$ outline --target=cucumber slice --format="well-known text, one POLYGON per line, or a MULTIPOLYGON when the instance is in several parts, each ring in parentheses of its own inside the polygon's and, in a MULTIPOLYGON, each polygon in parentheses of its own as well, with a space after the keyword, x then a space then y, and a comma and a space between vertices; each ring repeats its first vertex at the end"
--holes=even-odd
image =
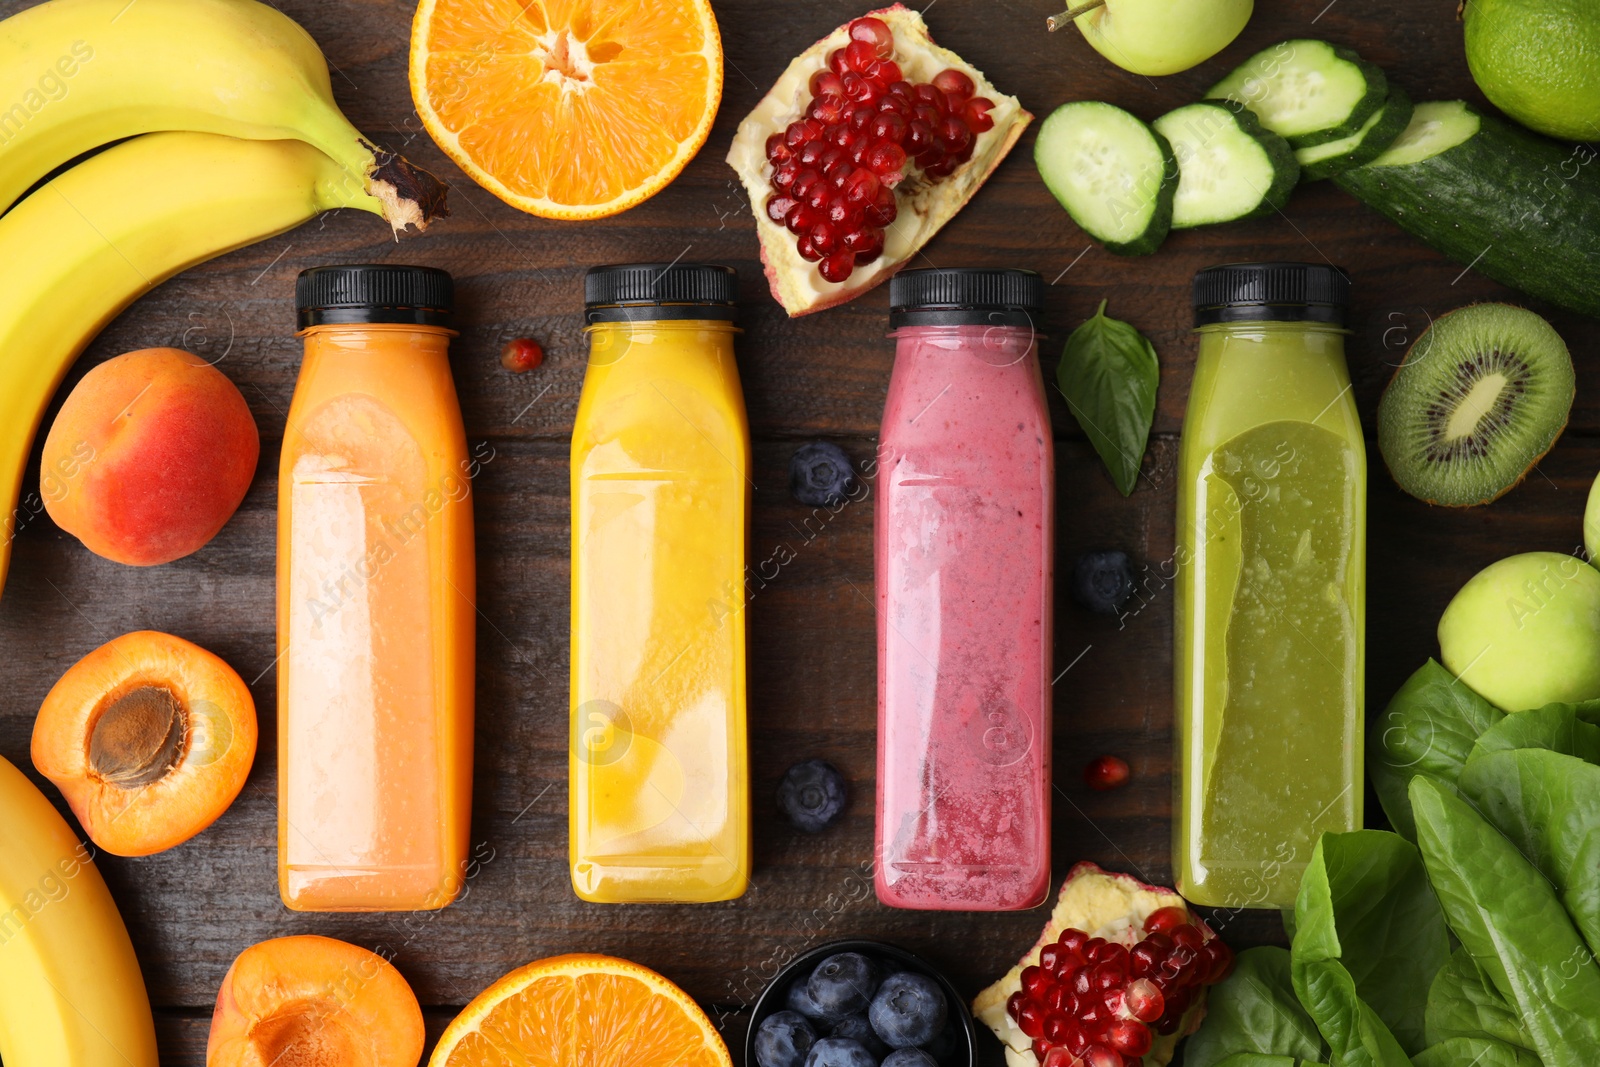
POLYGON ((1387 80, 1381 68, 1362 60, 1355 52, 1315 39, 1294 39, 1269 47, 1247 60, 1209 91, 1207 99, 1233 99, 1255 112, 1263 126, 1288 140, 1297 149, 1342 139, 1358 131, 1386 99, 1387 80))
POLYGON ((1155 120, 1152 126, 1170 142, 1180 172, 1174 200, 1171 227, 1178 229, 1258 216, 1280 209, 1300 177, 1293 151, 1282 138, 1262 127, 1253 112, 1236 103, 1207 101, 1180 107, 1155 120))
POLYGON ((1412 101, 1399 87, 1391 84, 1384 105, 1354 134, 1349 137, 1296 151, 1296 157, 1301 167, 1301 181, 1318 180, 1372 161, 1392 145, 1409 124, 1413 111, 1412 101))
POLYGON ((1178 169, 1169 143, 1151 127, 1123 109, 1102 102, 1084 101, 1059 106, 1042 124, 1035 146, 1035 163, 1046 185, 1079 226, 1112 252, 1132 255, 1152 253, 1163 242, 1170 224, 1178 169))
POLYGON ((1600 318, 1600 167, 1594 147, 1557 143, 1458 101, 1417 103, 1410 124, 1390 148, 1368 164, 1335 174, 1333 182, 1448 256, 1489 277, 1558 306, 1600 318))

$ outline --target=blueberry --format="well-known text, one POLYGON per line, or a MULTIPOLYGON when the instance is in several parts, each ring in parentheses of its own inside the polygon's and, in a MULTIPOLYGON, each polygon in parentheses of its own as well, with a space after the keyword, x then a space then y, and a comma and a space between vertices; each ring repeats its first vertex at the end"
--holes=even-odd
POLYGON ((794 765, 785 774, 778 787, 777 796, 779 807, 799 830, 813 833, 822 831, 838 820, 843 813, 848 799, 848 786, 842 774, 830 763, 821 759, 812 759, 794 765))
POLYGON ((881 1067, 938 1067, 938 1061, 926 1051, 918 1048, 902 1048, 891 1053, 881 1062, 881 1067))
POLYGON ((834 1024, 830 1036, 848 1038, 857 1041, 876 1057, 882 1057, 889 1051, 888 1047, 879 1039, 865 1013, 848 1016, 834 1024))
POLYGON ((863 955, 852 952, 842 952, 829 957, 820 963, 809 979, 808 990, 810 996, 824 1013, 823 1017, 832 1023, 864 1011, 871 1005, 876 982, 871 962, 863 955))
POLYGON ((817 441, 801 446, 792 456, 790 466, 790 488, 792 496, 800 503, 816 507, 833 505, 846 498, 855 490, 857 483, 849 456, 837 446, 829 442, 817 441))
POLYGON ((890 975, 879 988, 869 1008, 869 1018, 874 1029, 887 1044, 896 1049, 923 1045, 934 1039, 945 1025, 947 1014, 947 1004, 943 992, 934 980, 920 973, 902 971, 890 975))
POLYGON ((817 1037, 815 1030, 805 1018, 793 1011, 780 1011, 766 1018, 759 1027, 754 1043, 755 1056, 759 1067, 802 1067, 817 1037))
POLYGON ((1127 554, 1121 551, 1089 551, 1079 556, 1074 565, 1071 586, 1072 596, 1080 605, 1094 612, 1109 615, 1119 615, 1134 592, 1135 582, 1132 565, 1127 554))
POLYGON ((923 1046, 936 1062, 942 1064, 955 1063, 957 1050, 966 1047, 964 1036, 960 1033, 956 1019, 949 1017, 942 1031, 932 1040, 923 1046))
POLYGON ((811 1048, 803 1067, 878 1067, 878 1060, 859 1042, 847 1038, 829 1037, 817 1041, 811 1048))
POLYGON ((824 1010, 810 997, 808 977, 795 980, 790 986, 786 999, 786 1007, 789 1011, 796 1012, 811 1020, 821 1020, 825 1014, 824 1010))

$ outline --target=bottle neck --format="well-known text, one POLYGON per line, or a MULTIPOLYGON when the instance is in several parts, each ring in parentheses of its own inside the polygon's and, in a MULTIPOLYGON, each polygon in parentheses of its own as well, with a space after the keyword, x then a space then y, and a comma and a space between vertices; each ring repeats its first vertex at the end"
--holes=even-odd
POLYGON ((319 355, 393 354, 405 352, 446 355, 451 338, 458 336, 457 331, 442 327, 405 324, 324 324, 302 330, 296 335, 304 340, 306 353, 319 355))
POLYGON ((692 351, 700 351, 714 357, 731 355, 734 336, 742 331, 730 321, 718 320, 668 319, 595 322, 584 329, 590 340, 589 366, 594 367, 615 364, 626 355, 647 357, 651 354, 681 356, 692 351))
POLYGON ((889 334, 897 341, 896 359, 944 359, 963 356, 975 357, 982 362, 998 367, 1026 364, 1036 356, 1039 335, 1033 327, 962 324, 958 325, 926 325, 902 326, 889 334))

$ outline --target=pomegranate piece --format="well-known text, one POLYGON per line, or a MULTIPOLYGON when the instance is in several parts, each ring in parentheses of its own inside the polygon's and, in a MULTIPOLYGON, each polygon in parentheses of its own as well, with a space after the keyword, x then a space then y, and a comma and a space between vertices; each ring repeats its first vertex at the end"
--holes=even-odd
POLYGON ((909 258, 960 209, 1012 147, 1031 118, 1014 98, 998 93, 981 73, 932 41, 920 15, 898 4, 851 20, 793 61, 774 87, 741 124, 728 157, 756 206, 757 228, 771 291, 793 317, 839 303, 881 282, 909 258), (821 220, 777 209, 784 196, 823 214, 821 220), (814 169, 828 188, 844 195, 842 212, 807 174, 814 169), (915 79, 929 69, 937 71, 928 82, 915 79), (833 227, 827 233, 816 230, 819 221, 833 227))
POLYGON ((1180 1036, 1199 1025, 1206 989, 1233 964, 1232 954, 1175 893, 1104 871, 1091 864, 1079 864, 1069 875, 1040 940, 1009 974, 974 1000, 973 1012, 1007 1044, 1009 1065, 1057 1063, 1080 1067, 1093 1063, 1131 1067, 1167 1064, 1180 1036))

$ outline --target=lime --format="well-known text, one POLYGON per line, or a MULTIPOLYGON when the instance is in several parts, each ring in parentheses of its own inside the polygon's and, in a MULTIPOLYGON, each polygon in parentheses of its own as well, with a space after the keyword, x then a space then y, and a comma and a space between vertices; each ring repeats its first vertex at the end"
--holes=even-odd
POLYGON ((1472 74, 1484 94, 1499 108, 1531 129, 1560 138, 1578 140, 1600 139, 1600 0, 1466 0, 1464 7, 1466 57, 1472 74))

